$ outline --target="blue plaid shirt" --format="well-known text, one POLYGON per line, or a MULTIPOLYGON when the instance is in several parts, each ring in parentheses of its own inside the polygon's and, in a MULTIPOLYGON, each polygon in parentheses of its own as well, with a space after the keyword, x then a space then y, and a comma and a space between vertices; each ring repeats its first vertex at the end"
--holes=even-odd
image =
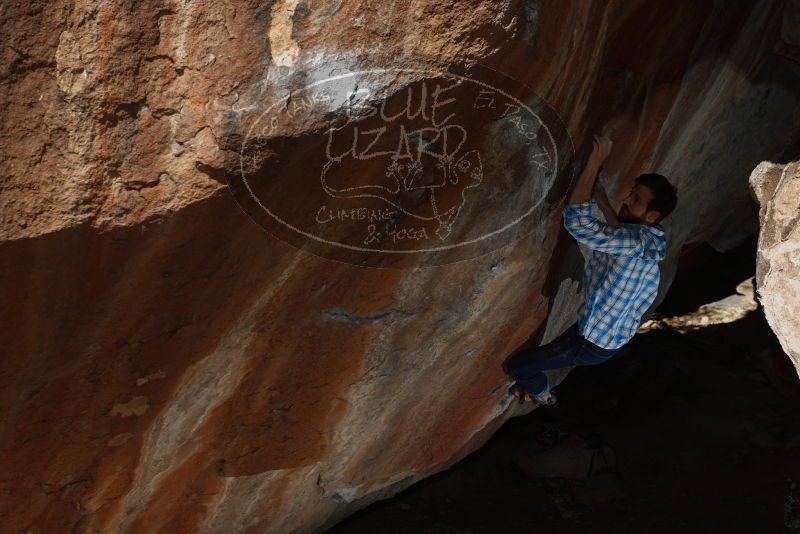
POLYGON ((592 215, 593 200, 580 203, 566 205, 564 211, 564 226, 580 244, 590 249, 583 277, 583 300, 578 311, 579 332, 587 340, 603 348, 612 349, 621 347, 633 337, 644 314, 656 298, 660 276, 659 263, 666 255, 666 245, 663 228, 659 225, 630 224, 626 223, 613 226, 599 220, 592 215))

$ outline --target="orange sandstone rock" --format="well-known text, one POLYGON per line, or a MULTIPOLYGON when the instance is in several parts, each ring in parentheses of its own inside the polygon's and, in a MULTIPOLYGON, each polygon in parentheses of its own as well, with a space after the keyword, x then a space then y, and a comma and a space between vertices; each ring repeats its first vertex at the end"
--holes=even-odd
MULTIPOLYGON (((468 203, 451 232, 486 228, 516 210, 532 190, 543 198, 525 231, 467 258, 446 251, 429 265, 411 255, 381 259, 388 268, 362 267, 356 253, 333 259, 317 244, 283 228, 266 233, 229 184, 244 170, 261 179, 259 191, 269 191, 273 156, 290 158, 280 192, 290 215, 319 212, 321 193, 308 187, 306 168, 323 157, 327 130, 343 123, 343 106, 316 115, 285 96, 322 78, 355 71, 395 68, 424 72, 413 79, 384 74, 359 81, 378 83, 389 99, 425 82, 430 71, 472 72, 478 65, 516 83, 515 98, 549 104, 578 148, 604 125, 614 131, 615 149, 606 171, 626 187, 640 171, 663 172, 679 186, 679 205, 668 221, 669 255, 663 267, 662 296, 683 243, 704 240, 723 250, 758 228, 757 211, 747 194, 747 176, 758 161, 797 155, 798 79, 783 3, 550 1, 390 2, 361 1, 244 3, 83 1, 4 4, 0 24, 8 41, 0 67, 2 110, 0 216, 0 530, 7 532, 309 532, 327 527, 353 511, 451 465, 476 448, 510 415, 502 362, 524 343, 550 339, 575 318, 582 259, 561 228, 561 206, 579 160, 562 160, 546 191, 537 189, 536 166, 510 136, 523 132, 524 119, 499 125, 460 102, 456 106, 482 158, 447 161, 447 179, 478 179, 472 169, 494 169, 493 194, 468 203), (276 100, 294 114, 263 135, 245 160, 247 115, 276 100)), ((385 169, 367 159, 353 180, 361 186, 385 169)), ((457 187, 438 199, 444 205, 459 200, 457 187)), ((437 142, 421 127, 414 143, 437 142)))

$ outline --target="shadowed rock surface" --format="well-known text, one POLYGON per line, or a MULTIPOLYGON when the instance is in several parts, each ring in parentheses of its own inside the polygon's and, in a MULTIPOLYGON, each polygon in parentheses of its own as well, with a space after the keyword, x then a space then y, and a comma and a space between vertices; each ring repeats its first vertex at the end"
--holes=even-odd
MULTIPOLYGON (((400 66, 407 69, 446 70, 480 64, 513 78, 557 112, 578 148, 603 127, 612 129, 616 148, 605 169, 624 192, 639 172, 662 172, 678 185, 679 205, 665 223, 669 245, 660 288, 663 297, 684 244, 707 242, 720 251, 734 246, 758 228, 757 207, 749 196, 747 175, 760 162, 797 158, 800 105, 796 2, 548 1, 379 3, 366 1, 243 3, 169 3, 148 1, 14 2, 3 5, 0 32, 8 37, 0 67, 2 122, 0 130, 0 311, 0 493, 0 530, 14 532, 282 532, 319 530, 452 464, 480 446, 510 415, 501 363, 523 344, 550 340, 575 318, 582 259, 561 228, 561 201, 580 159, 565 167, 539 220, 525 237, 470 260, 423 269, 367 269, 300 251, 261 229, 235 203, 227 182, 238 170, 244 116, 252 107, 330 73, 400 66)), ((328 116, 299 115, 273 132, 272 141, 293 149, 297 159, 341 113, 328 116)), ((286 199, 299 209, 316 208, 313 192, 296 189, 286 199)), ((462 221, 468 226, 503 214, 473 208, 462 221)), ((522 184, 535 170, 524 161, 508 165, 522 184)), ((496 148, 499 133, 485 130, 480 140, 496 148)), ((268 169, 266 153, 254 163, 268 169)))

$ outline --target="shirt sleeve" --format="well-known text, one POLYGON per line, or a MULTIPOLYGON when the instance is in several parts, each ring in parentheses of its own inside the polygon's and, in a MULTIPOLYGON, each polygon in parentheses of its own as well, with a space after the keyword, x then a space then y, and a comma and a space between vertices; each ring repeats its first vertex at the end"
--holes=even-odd
POLYGON ((564 209, 564 225, 567 230, 577 241, 590 249, 618 256, 642 256, 645 249, 640 229, 624 224, 613 226, 603 222, 592 216, 592 210, 593 200, 577 204, 567 204, 564 209))

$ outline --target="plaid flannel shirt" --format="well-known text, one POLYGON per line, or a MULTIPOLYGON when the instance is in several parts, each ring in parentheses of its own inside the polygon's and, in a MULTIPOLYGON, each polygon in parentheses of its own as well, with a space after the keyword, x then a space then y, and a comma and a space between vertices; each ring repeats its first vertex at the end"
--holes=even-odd
POLYGON ((666 255, 665 230, 659 225, 630 224, 626 223, 613 226, 599 220, 592 215, 593 200, 580 203, 566 205, 564 211, 564 226, 579 243, 590 250, 583 276, 583 300, 578 311, 579 332, 585 339, 603 348, 612 349, 621 347, 633 337, 639 326, 641 318, 655 299, 658 290, 660 274, 659 263, 666 255))

